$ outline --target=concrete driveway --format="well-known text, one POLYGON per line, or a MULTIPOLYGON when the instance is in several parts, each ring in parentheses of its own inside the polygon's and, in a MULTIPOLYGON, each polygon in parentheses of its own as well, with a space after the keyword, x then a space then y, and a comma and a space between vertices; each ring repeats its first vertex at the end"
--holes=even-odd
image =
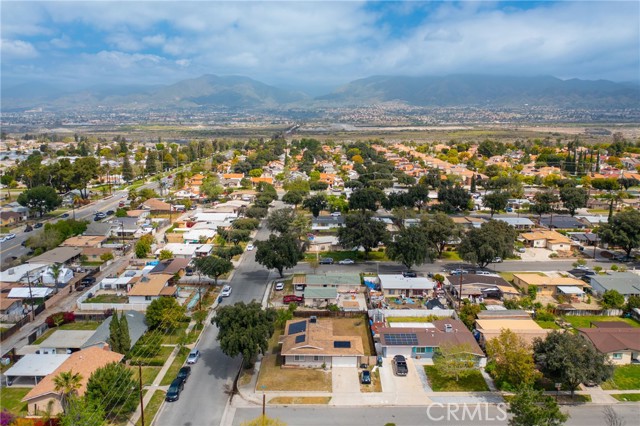
POLYGON ((353 394, 354 393, 360 393, 359 375, 359 371, 357 368, 347 367, 334 367, 332 370, 332 390, 334 394, 345 393, 353 394))
POLYGON ((424 366, 415 364, 413 359, 407 358, 408 372, 407 376, 401 377, 393 374, 392 358, 384 358, 383 365, 380 371, 380 375, 383 393, 391 397, 395 396, 399 405, 412 405, 418 403, 428 403, 429 399, 426 395, 425 390, 417 370, 424 366))
POLYGON ((545 248, 535 248, 527 247, 525 253, 519 253, 522 261, 549 261, 549 255, 554 252, 545 248))

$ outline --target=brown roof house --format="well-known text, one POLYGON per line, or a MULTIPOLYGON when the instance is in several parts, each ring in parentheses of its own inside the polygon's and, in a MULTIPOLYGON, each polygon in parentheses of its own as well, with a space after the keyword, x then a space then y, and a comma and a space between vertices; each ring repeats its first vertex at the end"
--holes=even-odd
POLYGON ((396 326, 380 328, 379 333, 383 356, 389 358, 400 355, 410 358, 432 358, 439 347, 448 346, 457 346, 464 345, 476 358, 477 365, 481 367, 486 366, 486 357, 473 335, 460 320, 447 319, 445 320, 437 320, 420 327, 410 327, 396 326))
POLYGON ((153 213, 171 213, 171 206, 170 204, 155 198, 151 198, 142 203, 140 206, 141 209, 150 211, 153 213))
POLYGON ((509 319, 511 318, 497 318, 493 319, 477 319, 475 325, 476 330, 479 336, 478 342, 482 345, 493 338, 498 337, 503 330, 508 329, 519 335, 526 342, 531 344, 534 338, 538 337, 544 339, 550 330, 541 328, 536 322, 531 319, 521 318, 509 319))
POLYGON ((581 298, 585 294, 584 290, 591 287, 590 285, 581 280, 570 277, 555 277, 543 276, 533 273, 521 273, 513 275, 513 282, 526 293, 530 287, 535 287, 538 294, 549 296, 558 296, 562 295, 574 298, 581 298))
POLYGON ((324 363, 325 367, 357 367, 359 363, 359 357, 364 356, 364 350, 361 336, 334 336, 333 323, 332 319, 319 319, 312 317, 308 319, 295 319, 287 321, 284 335, 280 337, 281 351, 284 367, 321 367, 324 363))
POLYGON ((537 230, 532 232, 522 233, 521 236, 527 245, 534 248, 546 248, 553 251, 570 251, 572 246, 577 245, 572 240, 556 231, 546 230, 537 230))
POLYGON ((150 274, 146 276, 137 277, 132 280, 133 286, 128 293, 128 300, 130 304, 149 304, 154 300, 164 296, 172 297, 176 295, 177 291, 177 287, 168 285, 173 276, 173 274, 158 273, 160 274, 150 274))
POLYGON ((640 363, 640 328, 636 328, 626 323, 618 322, 611 322, 609 323, 592 323, 596 328, 582 328, 578 329, 579 334, 590 341, 595 346, 598 351, 607 355, 613 364, 620 365, 640 363))
MULTIPOLYGON (((93 347, 71 354, 61 365, 29 391, 22 401, 28 403, 28 413, 31 415, 47 412, 53 416, 62 412, 60 393, 55 390, 54 378, 62 372, 68 372, 79 373, 81 377, 81 381, 80 386, 77 392, 79 396, 84 395, 89 378, 96 370, 109 364, 122 361, 123 355, 109 350, 107 345, 102 347, 93 347)), ((38 355, 42 357, 52 355, 38 355)))

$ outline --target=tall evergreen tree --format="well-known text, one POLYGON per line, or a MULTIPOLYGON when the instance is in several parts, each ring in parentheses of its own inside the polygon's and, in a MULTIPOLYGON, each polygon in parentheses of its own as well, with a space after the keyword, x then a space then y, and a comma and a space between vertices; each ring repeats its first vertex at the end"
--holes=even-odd
POLYGON ((596 164, 595 171, 598 172, 600 171, 600 153, 598 150, 596 160, 596 164))
POLYGON ((128 321, 124 312, 122 312, 119 323, 120 333, 119 331, 120 345, 120 349, 122 349, 121 353, 125 354, 127 352, 131 349, 131 342, 128 325, 128 321))
POLYGON ((123 159, 122 170, 122 178, 125 182, 129 182, 133 180, 134 176, 133 170, 131 164, 127 155, 125 155, 123 159))
POLYGON ((147 155, 145 166, 145 173, 148 175, 152 175, 156 173, 157 171, 157 156, 155 151, 151 150, 150 149, 147 155))
POLYGON ((470 191, 471 193, 475 193, 477 188, 476 187, 476 178, 475 173, 472 177, 470 187, 470 191))
POLYGON ((109 332, 110 330, 109 339, 109 344, 112 351, 120 353, 124 353, 121 349, 121 328, 119 322, 119 318, 116 310, 112 315, 111 321, 109 325, 109 332))

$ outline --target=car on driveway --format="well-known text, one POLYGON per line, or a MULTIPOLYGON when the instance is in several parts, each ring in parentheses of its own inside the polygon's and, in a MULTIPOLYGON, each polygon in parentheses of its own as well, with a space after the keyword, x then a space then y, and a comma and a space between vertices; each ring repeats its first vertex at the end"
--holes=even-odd
POLYGON ((9 234, 6 234, 4 238, 6 239, 4 240, 10 240, 16 238, 16 234, 12 233, 7 233, 9 234))
POLYGON ((405 357, 402 355, 395 355, 392 361, 393 369, 393 371, 396 376, 406 376, 408 373, 408 366, 405 357))
POLYGON ((83 278, 82 277, 81 284, 84 285, 91 285, 95 283, 96 282, 96 278, 93 276, 87 276, 83 278))
POLYGON ((167 392, 165 399, 168 402, 178 401, 180 394, 184 387, 184 383, 181 379, 175 378, 172 382, 167 392))
POLYGON ((333 258, 322 258, 319 260, 319 264, 325 264, 332 265, 334 262, 333 258))
POLYGON ((200 356, 200 351, 197 349, 192 349, 188 356, 187 360, 187 364, 195 364, 198 360, 200 356))
POLYGON ((350 265, 355 264, 355 261, 351 259, 343 259, 338 262, 338 264, 343 265, 350 265))
POLYGON ((250 244, 247 245, 246 248, 247 251, 251 251, 254 250, 255 246, 254 245, 250 243, 250 244))
POLYGON ((361 384, 371 384, 371 374, 369 370, 363 370, 361 373, 361 375, 360 380, 361 384))
POLYGON ((182 380, 184 384, 185 383, 186 383, 191 373, 191 367, 187 366, 183 366, 179 371, 176 378, 182 380))
POLYGON ((275 285, 275 290, 278 291, 282 291, 284 288, 284 282, 277 282, 275 285))
POLYGON ((304 297, 302 296, 290 295, 287 295, 283 296, 283 302, 284 304, 297 303, 303 303, 304 301, 304 297))
POLYGON ((222 290, 220 294, 220 296, 224 297, 228 297, 231 295, 232 291, 232 287, 228 285, 225 285, 222 290))

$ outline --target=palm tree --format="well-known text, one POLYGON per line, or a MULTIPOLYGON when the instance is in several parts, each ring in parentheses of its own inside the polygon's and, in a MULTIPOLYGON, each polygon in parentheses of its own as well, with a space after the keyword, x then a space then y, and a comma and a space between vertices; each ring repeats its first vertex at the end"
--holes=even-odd
POLYGON ((55 290, 56 295, 58 292, 58 280, 62 271, 63 267, 64 266, 60 263, 54 263, 50 268, 54 280, 55 290))
POLYGON ((59 373, 53 380, 55 388, 55 391, 60 393, 62 407, 65 414, 68 410, 70 399, 77 395, 77 391, 81 386, 82 376, 78 373, 74 373, 71 371, 59 373))

